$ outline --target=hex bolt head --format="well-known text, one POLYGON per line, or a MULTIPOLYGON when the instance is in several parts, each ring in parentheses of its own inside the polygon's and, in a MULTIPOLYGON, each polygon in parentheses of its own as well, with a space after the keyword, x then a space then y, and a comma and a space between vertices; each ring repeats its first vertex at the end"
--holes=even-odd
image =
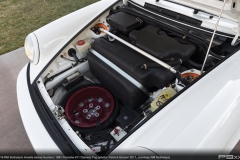
POLYGON ((93 103, 90 103, 89 106, 89 108, 92 108, 93 107, 93 103))
POLYGON ((88 111, 89 110, 85 109, 84 108, 83 113, 87 113, 88 111))

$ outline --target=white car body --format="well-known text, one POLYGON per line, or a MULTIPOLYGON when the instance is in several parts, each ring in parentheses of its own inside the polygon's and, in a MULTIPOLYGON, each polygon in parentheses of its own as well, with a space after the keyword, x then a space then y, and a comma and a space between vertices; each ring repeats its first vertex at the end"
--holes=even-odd
MULTIPOLYGON (((187 89, 160 111, 153 116, 113 150, 110 155, 126 154, 134 152, 138 153, 147 154, 175 153, 178 154, 229 154, 240 139, 240 121, 238 120, 240 113, 240 51, 238 51, 207 74, 202 77, 187 89)), ((58 54, 65 51, 70 46, 69 42, 74 40, 78 36, 83 37, 89 35, 88 29, 90 29, 92 24, 96 23, 99 19, 94 20, 100 13, 107 12, 99 18, 109 14, 108 8, 112 5, 118 3, 117 0, 103 0, 72 13, 53 22, 33 32, 37 38, 39 45, 40 57, 37 65, 31 64, 25 66, 20 73, 18 78, 17 85, 18 104, 21 116, 25 129, 33 147, 38 155, 64 155, 58 145, 68 145, 62 141, 57 144, 53 139, 35 108, 36 102, 32 103, 32 93, 29 89, 34 83, 39 82, 35 86, 41 94, 41 101, 44 101, 53 113, 56 108, 52 100, 48 95, 47 90, 43 83, 44 75, 51 71, 45 69, 50 63, 52 59, 57 58, 58 54)), ((217 15, 222 2, 212 0, 209 6, 202 4, 202 1, 192 1, 176 0, 176 2, 181 3, 185 5, 204 10, 209 13, 200 12, 197 14, 193 14, 193 9, 166 1, 156 2, 152 0, 132 0, 142 6, 146 2, 169 9, 187 16, 203 20, 202 27, 213 29, 217 20, 217 16, 212 19, 207 18, 211 13, 217 15)), ((228 1, 221 20, 219 24, 218 31, 227 33, 229 37, 233 38, 239 34, 238 13, 238 7, 232 12, 231 7, 232 1, 228 1)), ((65 119, 57 119, 58 124, 76 147, 75 151, 84 155, 96 155, 78 136, 69 125, 65 119)), ((75 69, 67 72, 55 78, 55 83, 70 74, 77 70, 86 72, 89 68, 86 62, 75 69)), ((59 70, 57 63, 52 63, 49 68, 54 72, 59 70)), ((47 86, 48 89, 55 85, 51 82, 47 86)), ((124 4, 131 3, 125 0, 124 4)), ((237 0, 237 7, 240 5, 237 0)), ((64 64, 62 69, 66 68, 64 64)), ((71 151, 66 154, 71 154, 71 151)))

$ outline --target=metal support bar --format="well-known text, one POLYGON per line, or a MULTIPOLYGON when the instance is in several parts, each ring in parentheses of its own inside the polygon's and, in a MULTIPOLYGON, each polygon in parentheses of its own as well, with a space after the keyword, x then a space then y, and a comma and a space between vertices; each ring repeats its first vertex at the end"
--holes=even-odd
POLYGON ((222 15, 223 10, 226 2, 226 0, 224 0, 221 10, 219 14, 219 15, 216 25, 215 23, 215 28, 213 33, 212 36, 209 46, 207 51, 203 65, 200 73, 201 75, 203 72, 203 70, 205 66, 206 61, 208 57, 212 44, 217 30, 218 24, 219 26, 220 19, 222 15))
POLYGON ((102 28, 98 28, 101 29, 99 30, 114 38, 120 42, 126 45, 136 51, 148 58, 152 60, 160 65, 165 68, 169 70, 173 73, 177 73, 177 70, 164 62, 158 59, 144 51, 140 49, 129 43, 118 37, 110 32, 107 31, 102 28))

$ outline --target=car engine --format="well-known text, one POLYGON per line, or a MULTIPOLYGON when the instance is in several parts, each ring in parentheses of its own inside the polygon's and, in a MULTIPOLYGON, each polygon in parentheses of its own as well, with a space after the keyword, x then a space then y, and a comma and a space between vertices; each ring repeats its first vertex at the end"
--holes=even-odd
MULTIPOLYGON (((59 107, 59 111, 80 138, 90 147, 93 152, 103 155, 123 138, 135 127, 147 117, 153 113, 158 112, 177 96, 179 92, 188 86, 201 76, 200 70, 205 57, 207 42, 193 35, 196 31, 184 34, 176 31, 176 27, 165 26, 166 23, 162 23, 152 20, 130 7, 124 7, 115 9, 92 25, 86 32, 85 36, 78 36, 57 58, 55 62, 59 67, 71 64, 69 68, 64 67, 54 74, 46 70, 42 77, 47 90, 54 103, 59 107), (56 82, 53 79, 67 71, 79 66, 79 64, 86 65, 88 69, 76 69, 56 82), (159 60, 165 64, 170 66, 177 72, 174 73, 154 61, 145 55, 139 53, 139 51, 146 53, 151 57, 159 60), (111 33, 114 37, 104 32, 104 30, 111 33)), ((226 56, 234 52, 237 48, 230 45, 227 38, 217 37, 212 48, 203 71, 210 70, 214 65, 218 63, 226 56)))

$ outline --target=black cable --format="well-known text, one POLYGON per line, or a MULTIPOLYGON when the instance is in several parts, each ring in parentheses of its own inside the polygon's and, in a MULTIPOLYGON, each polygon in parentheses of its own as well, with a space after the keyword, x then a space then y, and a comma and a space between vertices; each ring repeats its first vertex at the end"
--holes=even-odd
POLYGON ((72 61, 73 62, 77 62, 75 61, 63 56, 62 54, 60 57, 65 60, 72 61))
POLYGON ((86 59, 81 59, 79 60, 76 55, 76 50, 72 48, 70 49, 69 50, 69 55, 70 55, 75 59, 75 63, 73 64, 72 65, 72 66, 54 75, 50 77, 45 80, 44 85, 45 85, 45 87, 48 82, 53 80, 54 78, 67 71, 74 67, 79 63, 86 61, 86 59))
POLYGON ((45 80, 44 84, 46 87, 46 84, 50 81, 51 81, 56 77, 65 72, 74 67, 79 63, 77 61, 74 65, 73 63, 72 66, 54 75, 50 77, 45 80))

